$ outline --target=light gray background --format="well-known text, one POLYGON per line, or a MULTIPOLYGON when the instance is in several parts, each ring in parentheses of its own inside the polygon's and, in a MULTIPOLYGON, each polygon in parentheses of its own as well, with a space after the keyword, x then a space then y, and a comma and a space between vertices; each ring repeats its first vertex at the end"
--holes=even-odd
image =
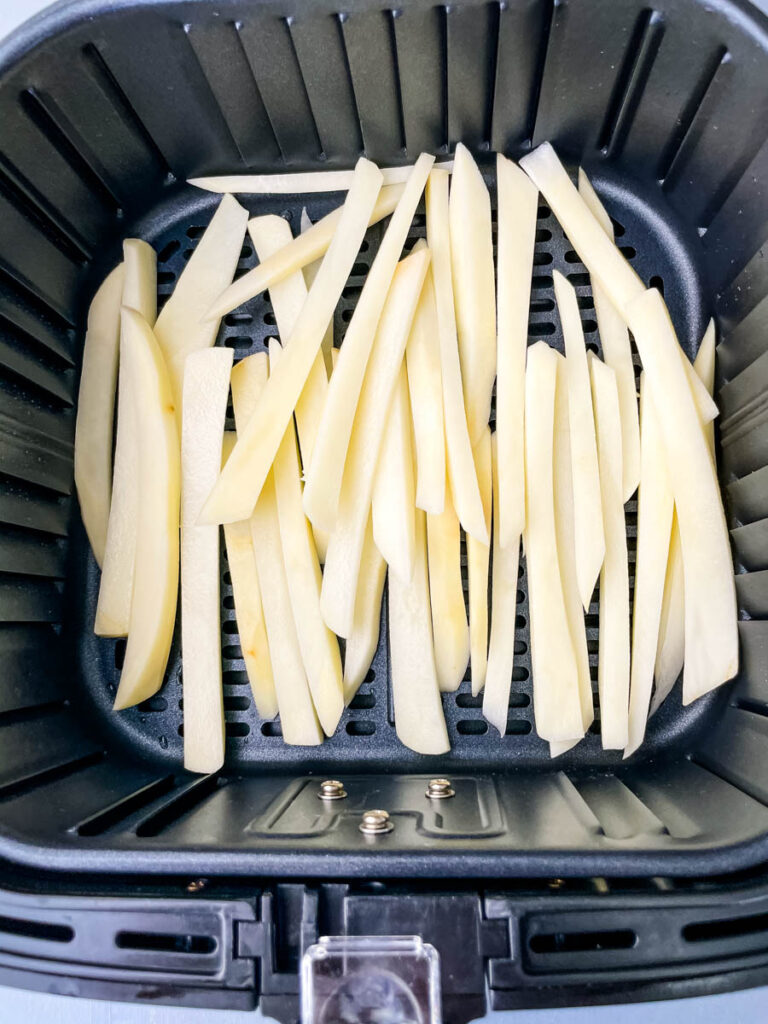
MULTIPOLYGON (((631 1006, 532 1011, 498 1014, 485 1020, 494 1024, 671 1024, 682 1016, 701 1024, 762 1024, 768 1020, 768 988, 726 995, 676 1002, 645 1004, 631 1006)), ((249 1013, 140 1006, 84 1000, 27 992, 0 987, 0 1018, 4 1024, 47 1024, 54 1021, 58 1024, 205 1024, 243 1024, 264 1020, 260 1013, 249 1013)), ((0 39, 24 20, 47 6, 46 0, 0 0, 0 39)))

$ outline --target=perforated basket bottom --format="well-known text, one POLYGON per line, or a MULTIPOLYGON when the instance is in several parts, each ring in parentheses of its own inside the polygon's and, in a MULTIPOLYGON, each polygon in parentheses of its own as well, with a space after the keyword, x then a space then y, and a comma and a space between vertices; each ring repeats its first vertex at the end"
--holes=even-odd
MULTIPOLYGON (((525 559, 520 568, 513 674, 506 734, 501 738, 482 717, 481 697, 472 697, 469 670, 458 692, 442 695, 452 752, 440 758, 422 758, 402 746, 395 735, 389 675, 385 593, 379 646, 367 678, 343 716, 335 736, 318 748, 291 748, 282 743, 280 721, 261 721, 254 707, 239 644, 230 577, 222 543, 221 580, 222 645, 228 769, 239 772, 251 764, 260 771, 300 764, 303 769, 355 766, 389 771, 417 764, 454 769, 462 765, 501 770, 550 766, 548 745, 535 735, 525 559)), ((86 597, 75 613, 80 660, 89 698, 103 718, 101 727, 153 759, 180 764, 183 741, 182 674, 178 629, 162 691, 138 707, 115 715, 110 709, 119 678, 126 641, 94 638, 92 628, 99 575, 80 530, 75 559, 86 597)), ((605 182, 608 206, 616 215, 617 242, 645 281, 664 289, 674 320, 681 328, 681 343, 690 356, 695 352, 707 312, 686 241, 649 206, 605 182)), ((529 344, 542 338, 562 352, 563 341, 554 301, 552 271, 558 268, 576 288, 588 348, 600 354, 601 349, 588 275, 548 207, 539 206, 529 326, 529 344)), ((157 248, 160 301, 167 299, 210 218, 218 197, 186 189, 133 229, 157 248)), ((263 348, 278 331, 267 293, 225 317, 217 343, 233 348, 236 361, 263 348)), ((622 752, 602 750, 597 695, 598 609, 596 593, 586 619, 591 676, 595 693, 596 719, 585 741, 555 762, 557 767, 614 765, 620 761, 622 752)), ((675 694, 652 721, 640 758, 657 756, 684 732, 697 728, 712 702, 706 699, 684 710, 675 694)), ((297 197, 239 197, 253 214, 278 213, 286 218, 296 233, 304 205, 314 221, 341 202, 340 195, 297 197)), ((340 345, 386 223, 370 229, 335 314, 335 345, 340 345)), ((636 536, 636 501, 625 506, 632 587, 636 536)), ((257 263, 251 242, 246 239, 238 266, 238 276, 257 263)), ((423 212, 416 216, 407 247, 425 233, 423 212)), ((466 591, 466 555, 462 543, 462 558, 466 591)), ((235 428, 229 406, 228 428, 235 428)))

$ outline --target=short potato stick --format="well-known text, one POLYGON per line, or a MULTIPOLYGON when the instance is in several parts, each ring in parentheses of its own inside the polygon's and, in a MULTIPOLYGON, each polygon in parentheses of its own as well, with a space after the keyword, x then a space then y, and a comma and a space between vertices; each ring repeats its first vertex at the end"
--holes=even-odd
POLYGON ((123 306, 133 309, 142 316, 150 327, 154 327, 157 317, 157 258, 154 249, 144 241, 137 239, 125 239, 123 245, 123 251, 125 271, 125 281, 122 300, 123 306))
POLYGON ((124 286, 124 264, 120 263, 104 280, 93 298, 88 315, 78 399, 74 451, 74 475, 83 523, 95 558, 100 569, 104 561, 112 491, 112 467, 113 423, 120 340, 120 311, 124 286))
MULTIPOLYGON (((638 485, 640 477, 640 432, 635 374, 629 335, 624 318, 616 309, 599 281, 595 280, 592 284, 595 309, 604 361, 615 371, 619 393, 622 434, 623 493, 625 502, 631 497, 638 485)), ((580 167, 578 182, 579 192, 609 239, 614 242, 613 223, 584 171, 580 167)))
MULTIPOLYGON (((330 377, 333 369, 332 355, 334 339, 334 325, 332 317, 321 343, 321 349, 327 376, 330 377)), ((303 273, 307 289, 311 288, 320 266, 321 261, 316 261, 304 266, 303 273)), ((300 223, 300 230, 302 234, 308 231, 313 226, 305 207, 303 208, 300 223)))
POLYGON ((389 577, 389 631, 395 728, 400 741, 418 753, 429 755, 445 753, 450 747, 436 674, 434 645, 430 617, 430 600, 427 567, 425 513, 417 509, 416 522, 415 564, 412 580, 406 581, 393 572, 389 577))
POLYGON ((452 504, 466 532, 485 542, 489 541, 470 440, 463 394, 455 315, 451 261, 450 235, 448 225, 448 172, 432 170, 426 187, 427 238, 432 257, 431 273, 435 294, 441 369, 448 475, 452 497, 452 504))
MULTIPOLYGON (((326 623, 339 636, 348 637, 353 627, 355 599, 364 534, 372 498, 374 479, 386 423, 412 320, 429 262, 429 250, 422 250, 409 256, 398 265, 386 305, 377 332, 362 388, 348 450, 336 525, 330 538, 323 580, 321 606, 326 623)), ((340 371, 340 358, 333 377, 340 371)), ((289 355, 285 352, 280 367, 289 355)))
MULTIPOLYGON (((488 618, 490 546, 468 535, 466 539, 467 553, 469 600, 470 659, 473 696, 477 696, 485 685, 488 653, 488 618)), ((492 464, 490 427, 486 427, 473 450, 478 479, 489 535, 491 530, 492 497, 492 464)))
POLYGON ((665 577, 673 518, 674 503, 667 468, 663 442, 656 413, 644 375, 641 379, 641 470, 638 500, 638 515, 632 636, 628 743, 624 753, 625 758, 636 751, 644 739, 653 680, 654 666, 658 641, 665 577))
MULTIPOLYGON (((252 510, 313 365, 322 340, 362 242, 380 186, 381 176, 375 165, 362 158, 357 165, 355 182, 349 192, 340 216, 336 232, 286 346, 285 354, 266 386, 255 413, 242 431, 238 431, 238 441, 203 509, 202 520, 206 522, 229 522, 247 518, 252 510)), ((309 232, 292 243, 308 236, 309 232)))
POLYGON ((600 479, 587 354, 575 289, 557 270, 553 274, 556 301, 560 315, 565 343, 571 454, 573 477, 573 503, 577 574, 582 604, 587 610, 603 562, 605 543, 600 488, 600 479))
POLYGON ((605 557, 600 576, 598 680, 601 717, 601 734, 603 749, 618 749, 626 747, 628 740, 630 661, 630 618, 628 560, 624 511, 621 455, 622 443, 618 391, 614 372, 590 352, 590 370, 597 431, 603 516, 605 532, 605 557))
MULTIPOLYGON (((295 238, 290 245, 234 282, 219 295, 205 315, 204 320, 217 320, 272 286, 276 282, 316 261, 322 259, 329 248, 340 224, 344 208, 349 200, 349 194, 344 204, 317 222, 308 230, 295 238)), ((405 185, 393 185, 383 188, 369 211, 365 227, 377 223, 392 213, 402 194, 405 185)))
POLYGON ((177 603, 179 572, 180 451, 177 423, 168 373, 158 344, 151 329, 137 312, 124 309, 122 315, 122 335, 126 371, 131 381, 130 391, 136 404, 138 510, 134 578, 128 640, 114 708, 120 710, 139 703, 155 694, 162 684, 172 641, 177 603))
MULTIPOLYGON (((432 276, 429 272, 426 277, 406 348, 406 361, 414 435, 417 480, 415 502, 416 506, 433 515, 443 511, 446 483, 445 431, 443 413, 442 381, 435 297, 432 276)), ((420 238, 411 251, 426 247, 426 242, 420 238)))
POLYGON ((519 540, 503 546, 501 540, 499 505, 499 486, 497 434, 493 433, 492 440, 493 493, 494 510, 493 519, 493 549, 490 638, 485 685, 482 708, 484 717, 504 736, 507 727, 509 696, 514 665, 515 627, 517 599, 519 556, 519 540))
POLYGON ((460 142, 456 148, 449 203, 449 223, 452 273, 457 330, 465 407, 470 441, 474 448, 488 424, 493 386, 496 375, 496 308, 490 195, 479 170, 467 147, 460 142))
POLYGON ((329 532, 335 525, 344 468, 358 400, 376 332, 417 206, 421 198, 434 158, 422 154, 414 167, 369 271, 346 332, 322 412, 314 454, 306 476, 304 503, 306 514, 313 524, 329 532))
POLYGON ((224 764, 225 743, 221 651, 219 537, 218 527, 196 525, 200 508, 219 472, 222 459, 222 444, 233 356, 232 350, 222 347, 191 353, 185 363, 181 449, 181 636, 183 667, 184 725, 184 766, 189 771, 208 773, 216 771, 224 764))
POLYGON ((373 660, 379 642, 382 599, 387 570, 386 564, 374 543, 371 516, 369 516, 363 543, 355 604, 353 626, 345 647, 343 684, 345 704, 349 704, 364 680, 373 660))
MULTIPOLYGON (((346 190, 350 187, 353 179, 353 171, 338 170, 254 175, 237 175, 189 179, 189 184, 202 189, 214 192, 227 192, 237 194, 302 195, 346 190)), ((381 168, 384 185, 388 186, 405 183, 414 165, 407 165, 402 167, 381 168)), ((454 164, 451 160, 435 165, 450 172, 454 164)))
POLYGON ((390 567, 390 573, 398 574, 403 582, 409 582, 413 576, 415 552, 415 491, 411 418, 406 367, 402 362, 392 399, 388 423, 384 434, 374 481, 372 500, 373 533, 376 546, 390 567))
POLYGON ((460 524, 453 507, 449 489, 446 489, 444 511, 438 515, 427 515, 427 540, 431 609, 438 683, 441 691, 452 692, 458 689, 468 666, 470 654, 470 639, 461 573, 460 524))
POLYGON ((542 341, 529 348, 526 373, 526 521, 525 544, 529 590, 529 605, 536 730, 540 737, 548 741, 571 740, 583 732, 582 712, 579 695, 577 664, 566 611, 557 549, 554 502, 553 444, 557 366, 557 354, 542 341))
POLYGON ((186 357, 192 352, 213 346, 219 329, 219 317, 203 322, 203 318, 214 299, 232 282, 242 247, 248 216, 247 211, 230 195, 225 194, 177 282, 173 292, 157 318, 155 333, 168 366, 179 423, 181 423, 183 374, 186 357))
POLYGON ((500 542, 502 547, 518 543, 525 526, 524 416, 525 396, 525 370, 531 285, 538 206, 538 190, 516 164, 499 154, 497 159, 498 222, 497 289, 498 313, 496 431, 499 454, 499 490, 500 542))

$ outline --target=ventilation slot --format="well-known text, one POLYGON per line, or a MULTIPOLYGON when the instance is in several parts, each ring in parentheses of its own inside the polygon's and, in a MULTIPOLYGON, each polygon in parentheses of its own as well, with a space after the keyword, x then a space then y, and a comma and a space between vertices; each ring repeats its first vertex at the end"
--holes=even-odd
POLYGON ((592 932, 559 932, 532 936, 529 940, 529 947, 532 952, 539 954, 551 954, 597 952, 612 950, 624 950, 633 948, 637 941, 637 934, 628 928, 619 930, 592 932))
POLYGON ((146 932, 136 932, 120 931, 115 937, 115 945, 120 949, 125 949, 152 952, 162 952, 189 955, 209 955, 217 950, 217 940, 211 936, 166 934, 146 932))
POLYGON ((172 775, 157 780, 131 794, 102 811, 78 824, 74 829, 79 836, 90 837, 101 835, 114 826, 124 821, 130 816, 140 810, 147 807, 153 802, 173 789, 174 781, 172 775))
POLYGON ((74 939, 75 933, 70 926, 0 916, 0 934, 4 934, 44 941, 63 943, 69 943, 74 939))
POLYGON ((689 924, 683 928, 683 937, 685 941, 693 943, 714 941, 753 935, 768 932, 768 912, 764 914, 689 924))

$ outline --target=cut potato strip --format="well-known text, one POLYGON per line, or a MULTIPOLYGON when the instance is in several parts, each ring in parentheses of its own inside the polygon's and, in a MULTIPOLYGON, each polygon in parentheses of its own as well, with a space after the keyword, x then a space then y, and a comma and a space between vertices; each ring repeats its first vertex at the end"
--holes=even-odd
POLYGON ((184 766, 189 771, 207 773, 216 771, 224 764, 225 744, 221 648, 219 548, 218 526, 197 526, 197 518, 202 505, 218 475, 222 460, 222 444, 233 356, 233 350, 221 347, 190 354, 185 363, 181 447, 181 636, 183 667, 184 727, 184 766))
POLYGON ((464 677, 470 658, 470 637, 463 588, 461 566, 460 524, 452 503, 450 490, 446 489, 444 510, 440 515, 427 515, 428 559, 432 621, 438 682, 441 692, 451 692, 457 690, 464 677))
MULTIPOLYGON (((353 189, 352 185, 344 204, 318 221, 309 229, 295 238, 287 247, 234 282, 219 295, 205 315, 205 320, 217 320, 261 293, 289 275, 324 257, 340 226, 344 210, 348 205, 353 189)), ((392 213, 402 194, 405 185, 392 185, 382 189, 368 212, 366 227, 377 223, 392 213)))
MULTIPOLYGON (((273 468, 280 531, 288 589, 300 650, 317 716, 326 735, 333 735, 343 711, 342 682, 342 663, 337 639, 324 623, 320 608, 321 570, 312 532, 303 510, 301 474, 294 425, 291 421, 278 451, 273 468)), ((269 347, 270 369, 274 368, 282 353, 278 342, 272 339, 269 347)))
POLYGON ((425 512, 416 510, 416 524, 415 565, 412 579, 408 582, 392 572, 389 577, 389 630, 393 701, 396 734, 406 746, 420 754, 433 755, 447 752, 450 748, 437 678, 430 609, 430 599, 427 566, 425 512))
MULTIPOLYGON (((629 499, 637 488, 640 478, 640 433, 635 375, 629 334, 623 317, 616 309, 599 281, 595 280, 592 284, 595 309, 604 361, 615 371, 619 393, 622 434, 623 493, 625 502, 629 499)), ((580 167, 578 182, 579 192, 609 239, 614 242, 613 223, 584 171, 580 167)))
MULTIPOLYGON (((716 347, 716 330, 714 320, 710 319, 693 364, 693 369, 711 397, 714 390, 716 347)), ((714 422, 702 420, 705 432, 705 436, 713 458, 716 462, 714 432, 714 422)))
POLYGON ((406 583, 413 577, 415 552, 415 491, 411 418, 406 367, 403 361, 392 398, 388 422, 383 439, 375 476, 372 500, 373 533, 376 546, 390 567, 390 574, 395 573, 406 583))
POLYGON ((542 341, 529 348, 526 375, 525 445, 526 455, 526 516, 525 549, 527 563, 535 719, 537 732, 541 738, 551 741, 575 739, 583 734, 582 712, 579 696, 577 663, 571 638, 558 559, 554 501, 553 443, 557 365, 557 354, 542 341))
MULTIPOLYGON (((332 355, 334 339, 334 325, 332 317, 321 343, 321 349, 326 370, 326 374, 329 378, 333 369, 332 355)), ((311 287, 318 272, 322 261, 318 260, 305 266, 303 272, 307 289, 311 287)), ((300 229, 302 234, 307 232, 313 225, 304 207, 301 214, 300 229)))
POLYGON ((364 680, 374 658, 379 641, 382 599, 387 567, 374 542, 371 517, 369 516, 363 544, 358 581, 353 626, 345 647, 343 684, 345 704, 349 704, 364 680))
MULTIPOLYGON (((440 357, 435 299, 432 275, 427 273, 406 347, 406 361, 414 435, 417 479, 415 501, 416 506, 433 515, 443 511, 446 481, 445 437, 440 357)), ((419 239, 411 251, 417 251, 427 245, 424 239, 419 239)))
MULTIPOLYGON (((468 535, 466 539, 467 553, 469 604, 470 654, 472 693, 476 697, 485 686, 488 652, 488 622, 490 546, 468 535)), ((486 427, 475 447, 474 454, 478 483, 483 503, 487 530, 490 537, 492 505, 492 461, 490 428, 486 427)))
MULTIPOLYGON (((393 394, 415 310, 429 263, 429 250, 422 250, 409 256, 398 265, 386 305, 378 328, 360 396, 348 450, 336 525, 330 538, 323 580, 321 605, 326 623, 339 636, 348 637, 353 627, 355 599, 364 534, 371 503, 375 473, 393 394)), ((339 372, 342 362, 340 358, 333 377, 339 372)), ((280 364, 287 359, 287 351, 280 364)))
POLYGON ((426 187, 427 238, 432 257, 431 271, 437 310, 437 322, 440 353, 448 474, 453 506, 465 531, 483 542, 489 542, 470 440, 463 394, 455 315, 451 263, 450 235, 448 225, 448 172, 432 170, 426 187))
POLYGON ((627 746, 628 730, 630 669, 630 615, 628 561, 623 493, 621 420, 617 384, 613 370, 590 353, 590 368, 597 432, 605 542, 605 558, 600 576, 598 681, 603 749, 621 749, 627 746))
POLYGON ((96 292, 89 309, 78 398, 74 453, 74 475, 83 522, 97 565, 103 566, 112 493, 112 466, 113 424, 120 337, 120 311, 124 286, 124 264, 119 264, 107 277, 96 292))
MULTIPOLYGON (((189 179, 188 184, 211 192, 240 194, 297 195, 340 191, 350 189, 354 171, 338 170, 274 174, 217 176, 189 179)), ((405 184, 413 168, 413 164, 399 167, 381 168, 384 185, 405 184)), ((446 161, 435 165, 449 172, 453 167, 453 161, 446 161)))
POLYGON ((662 608, 665 574, 668 559, 674 504, 667 468, 663 442, 656 412, 643 374, 641 381, 641 471, 639 494, 632 636, 628 743, 623 756, 628 757, 638 749, 644 739, 652 688, 662 608))
POLYGON ((576 562, 579 591, 584 609, 588 609, 605 553, 605 541, 600 490, 600 479, 587 354, 575 288, 556 270, 553 274, 556 301, 560 315, 565 343, 571 454, 573 478, 573 498, 576 562))
POLYGON ((517 600, 519 557, 519 541, 502 545, 501 540, 497 434, 493 433, 492 440, 493 500, 494 505, 493 522, 493 550, 490 637, 485 685, 482 708, 484 716, 503 736, 506 732, 510 689, 514 665, 515 627, 517 600))
POLYGON ((402 251, 434 159, 422 154, 413 169, 368 274, 344 338, 344 342, 330 383, 327 400, 323 408, 314 455, 306 476, 304 503, 306 514, 313 524, 329 532, 335 525, 344 468, 358 401, 376 332, 402 251))
POLYGON ((125 309, 122 314, 122 341, 125 361, 124 369, 131 381, 130 392, 134 397, 138 447, 138 509, 134 579, 128 640, 118 689, 114 705, 116 710, 127 708, 151 697, 162 685, 174 630, 179 576, 180 452, 178 431, 169 376, 158 344, 151 329, 136 312, 125 309))
POLYGON ((153 327, 157 318, 157 258, 154 249, 144 241, 137 239, 126 239, 123 244, 123 252, 125 271, 125 280, 122 299, 123 306, 135 310, 144 318, 149 326, 153 327))
MULTIPOLYGON (((316 357, 324 334, 347 280, 367 227, 379 191, 381 176, 374 164, 362 158, 357 165, 356 179, 343 206, 336 232, 286 346, 285 353, 264 391, 255 414, 238 434, 238 441, 203 511, 203 522, 229 522, 246 518, 250 515, 316 357)), ((308 232, 289 244, 294 245, 312 232, 308 232)))
POLYGON ((496 374, 496 319, 495 284, 490 196, 476 163, 465 146, 459 142, 456 148, 449 203, 449 225, 453 287, 460 360, 466 416, 471 444, 476 445, 488 424, 493 386, 496 374))
POLYGON ((202 320, 214 299, 232 282, 242 247, 248 216, 247 211, 231 196, 225 195, 177 282, 171 295, 157 318, 155 333, 168 367, 179 423, 181 419, 182 390, 185 358, 192 352, 213 346, 219 329, 219 317, 202 320))
POLYGON ((525 525, 524 417, 525 397, 525 372, 531 285, 538 206, 538 190, 516 164, 499 154, 497 159, 498 220, 497 291, 498 313, 496 431, 499 454, 499 488, 500 544, 517 546, 525 525))
POLYGON ((731 678, 738 670, 738 637, 735 587, 728 532, 714 464, 679 358, 674 357, 677 340, 663 300, 657 291, 650 289, 628 307, 629 324, 645 367, 651 396, 660 421, 678 519, 683 555, 685 598, 685 661, 683 699, 687 703, 731 678))

